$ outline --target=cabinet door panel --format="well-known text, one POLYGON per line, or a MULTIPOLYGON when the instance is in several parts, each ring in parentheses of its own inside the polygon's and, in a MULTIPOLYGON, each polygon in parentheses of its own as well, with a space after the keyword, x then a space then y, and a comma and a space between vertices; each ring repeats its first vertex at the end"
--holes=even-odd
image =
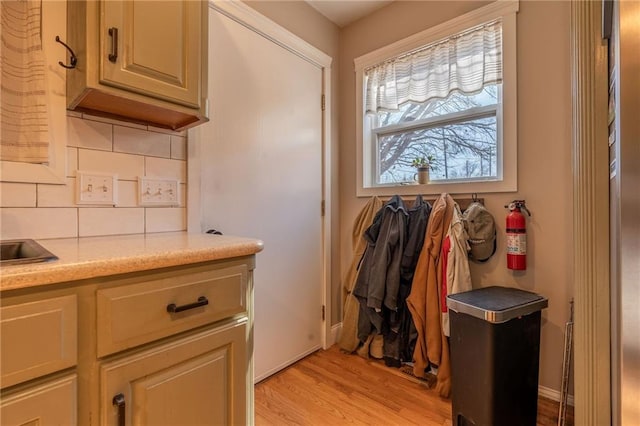
POLYGON ((183 55, 186 45, 188 33, 185 24, 187 12, 187 4, 173 1, 166 1, 160 9, 156 2, 127 2, 125 10, 125 37, 123 41, 127 44, 125 65, 130 71, 174 85, 182 87, 185 83, 185 65, 183 55), (159 27, 163 31, 155 31, 159 27), (155 45, 156 49, 149 49, 155 45), (153 19, 148 18, 153 15, 153 19))
POLYGON ((75 294, 62 297, 15 305, 0 307, 0 335, 1 339, 0 350, 1 376, 0 381, 3 388, 75 365, 77 360, 77 304, 75 294))
POLYGON ((209 424, 214 425, 225 424, 228 419, 228 401, 224 396, 231 389, 228 374, 228 366, 232 361, 230 347, 226 346, 219 349, 180 364, 167 370, 146 376, 132 383, 132 393, 135 398, 137 406, 144 408, 135 412, 134 424, 146 425, 209 424), (196 395, 216 395, 216 398, 194 397, 196 395))
POLYGON ((197 1, 102 1, 100 75, 101 83, 133 91, 150 96, 171 101, 195 108, 200 108, 200 87, 201 15, 202 3, 197 1), (117 37, 114 32, 109 29, 117 29, 117 37), (113 57, 117 50, 117 57, 113 57))
POLYGON ((227 424, 245 424, 247 409, 246 385, 249 372, 246 339, 247 319, 243 318, 221 327, 209 330, 101 365, 102 425, 118 425, 118 409, 112 405, 113 396, 120 394, 124 395, 125 407, 124 414, 127 425, 179 425, 200 424, 216 425, 227 424))
POLYGON ((76 425, 76 390, 77 386, 76 374, 68 377, 38 386, 3 399, 0 405, 0 416, 3 426, 11 426, 15 425, 26 426, 49 425, 76 425))

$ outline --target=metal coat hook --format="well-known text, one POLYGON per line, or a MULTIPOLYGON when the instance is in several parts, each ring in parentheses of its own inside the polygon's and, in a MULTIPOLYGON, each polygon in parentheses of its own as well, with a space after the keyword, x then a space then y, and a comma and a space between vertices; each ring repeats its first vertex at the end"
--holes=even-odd
POLYGON ((61 66, 68 69, 74 69, 76 66, 77 62, 77 58, 74 52, 73 51, 67 44, 60 40, 59 36, 56 36, 55 41, 63 45, 68 51, 70 55, 70 65, 65 64, 61 61, 58 62, 60 66, 61 66))

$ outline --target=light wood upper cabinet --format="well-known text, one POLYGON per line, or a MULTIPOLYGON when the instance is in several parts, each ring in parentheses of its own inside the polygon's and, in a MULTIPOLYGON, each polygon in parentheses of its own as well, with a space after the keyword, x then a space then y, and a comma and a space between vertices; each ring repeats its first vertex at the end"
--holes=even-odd
POLYGON ((101 83, 122 88, 160 99, 164 99, 193 108, 199 108, 201 99, 199 90, 201 27, 201 3, 193 1, 106 1, 101 3, 102 11, 101 34, 106 35, 101 43, 100 63, 101 67, 101 83))
POLYGON ((207 73, 208 7, 206 1, 181 0, 161 1, 139 0, 129 1, 107 0, 74 0, 67 3, 69 45, 77 50, 78 62, 77 67, 67 72, 67 87, 68 107, 75 110, 177 130, 188 128, 207 121, 207 73))

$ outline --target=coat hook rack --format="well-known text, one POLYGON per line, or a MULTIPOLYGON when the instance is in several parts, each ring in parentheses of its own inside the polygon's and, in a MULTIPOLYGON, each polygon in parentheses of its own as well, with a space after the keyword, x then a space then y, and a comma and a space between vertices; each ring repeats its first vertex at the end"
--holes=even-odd
POLYGON ((55 41, 63 45, 68 51, 70 55, 70 65, 65 64, 61 61, 58 62, 60 66, 61 66, 68 69, 74 69, 76 66, 77 62, 77 58, 75 54, 71 48, 58 37, 60 36, 56 36, 55 41))
MULTIPOLYGON (((455 195, 451 195, 459 206, 463 213, 473 202, 478 202, 484 205, 485 198, 478 198, 476 193, 474 198, 464 198, 460 196, 455 195)), ((406 207, 411 207, 415 201, 415 196, 402 196, 402 201, 408 206, 406 207)), ((428 195, 423 195, 423 200, 432 204, 436 201, 437 197, 433 197, 428 195)), ((392 197, 379 197, 382 202, 385 203, 392 197)))

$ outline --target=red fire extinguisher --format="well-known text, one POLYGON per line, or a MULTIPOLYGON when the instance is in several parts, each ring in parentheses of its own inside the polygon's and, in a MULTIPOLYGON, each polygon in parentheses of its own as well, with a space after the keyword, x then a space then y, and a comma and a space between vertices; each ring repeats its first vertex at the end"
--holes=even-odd
POLYGON ((521 211, 525 212, 530 216, 530 212, 526 209, 525 200, 516 200, 505 206, 510 212, 506 218, 507 250, 507 268, 514 270, 526 270, 526 223, 525 218, 521 211))

